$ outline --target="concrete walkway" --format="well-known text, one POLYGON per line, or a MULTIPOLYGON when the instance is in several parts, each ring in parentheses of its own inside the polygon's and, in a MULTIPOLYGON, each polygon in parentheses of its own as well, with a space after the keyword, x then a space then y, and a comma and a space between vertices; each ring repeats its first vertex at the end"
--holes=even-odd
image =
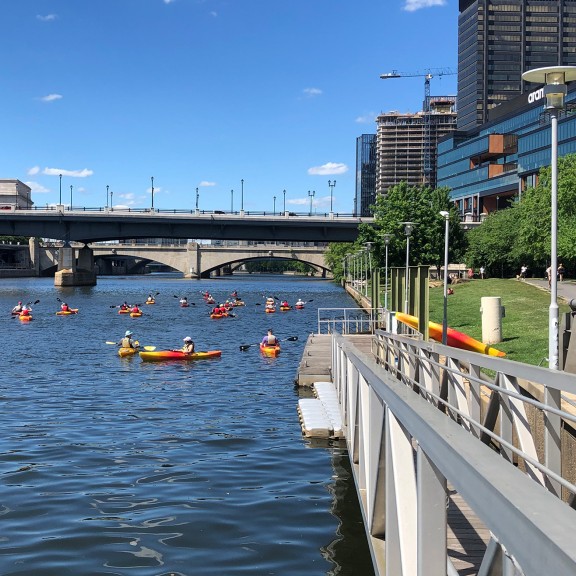
MULTIPOLYGON (((557 283, 558 298, 565 300, 568 304, 572 299, 576 299, 576 281, 570 280, 565 280, 565 281, 557 283)), ((547 279, 529 278, 524 281, 524 282, 540 288, 546 291, 549 291, 547 279)))

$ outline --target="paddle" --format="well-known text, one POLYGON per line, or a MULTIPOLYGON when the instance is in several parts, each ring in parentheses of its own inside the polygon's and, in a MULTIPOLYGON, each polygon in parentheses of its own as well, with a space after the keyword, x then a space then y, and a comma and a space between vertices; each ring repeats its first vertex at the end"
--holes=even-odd
MULTIPOLYGON (((155 351, 157 347, 153 346, 137 346, 147 351, 155 351)), ((116 343, 118 342, 106 341, 105 344, 110 345, 115 345, 119 346, 120 344, 116 343)))
MULTIPOLYGON (((26 306, 35 305, 39 303, 40 301, 39 299, 33 302, 27 302, 26 306)), ((11 313, 11 319, 13 319, 17 317, 18 316, 17 314, 13 315, 11 313)))
MULTIPOLYGON (((188 304, 193 306, 197 305, 195 303, 191 302, 189 302, 187 301, 188 304)), ((174 298, 176 298, 180 299, 180 297, 176 295, 173 295, 174 298)))
MULTIPOLYGON (((260 344, 260 342, 256 344, 242 345, 239 347, 241 351, 245 351, 249 349, 250 347, 255 346, 260 344)), ((292 336, 284 339, 278 340, 278 342, 289 341, 296 341, 298 340, 298 336, 292 336)))

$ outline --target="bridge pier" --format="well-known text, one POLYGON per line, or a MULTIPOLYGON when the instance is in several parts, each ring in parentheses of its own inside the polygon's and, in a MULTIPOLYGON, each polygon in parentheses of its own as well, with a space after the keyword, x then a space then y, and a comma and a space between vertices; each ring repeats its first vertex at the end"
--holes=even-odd
POLYGON ((78 259, 76 263, 75 250, 68 244, 60 248, 58 259, 58 270, 55 274, 54 286, 91 286, 96 285, 96 275, 94 269, 94 260, 93 251, 89 247, 85 246, 79 250, 78 259))

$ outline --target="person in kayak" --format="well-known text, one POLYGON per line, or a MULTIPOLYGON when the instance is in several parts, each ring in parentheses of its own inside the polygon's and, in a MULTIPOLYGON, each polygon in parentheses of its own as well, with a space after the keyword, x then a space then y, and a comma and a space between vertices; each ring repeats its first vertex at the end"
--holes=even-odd
POLYGON ((64 311, 70 311, 70 309, 67 303, 63 302, 61 305, 61 310, 64 311))
POLYGON ((125 335, 122 339, 118 344, 120 347, 125 348, 137 348, 137 345, 132 338, 133 332, 129 330, 125 331, 125 335))
POLYGON ((287 307, 285 308, 289 307, 289 303, 285 300, 284 299, 281 303, 281 307, 287 307))
POLYGON ((21 301, 19 301, 17 305, 12 309, 12 314, 19 314, 22 312, 23 306, 21 301))
POLYGON ((147 298, 147 302, 154 302, 154 298, 150 293, 149 296, 147 298))
POLYGON ((187 354, 191 354, 194 353, 195 349, 195 345, 191 337, 188 336, 183 339, 184 343, 183 348, 182 346, 181 351, 187 354))
POLYGON ((126 301, 124 303, 120 305, 120 310, 128 310, 129 308, 129 306, 126 301))
POLYGON ((278 343, 278 339, 276 337, 273 333, 272 329, 268 329, 267 335, 265 335, 261 343, 265 346, 274 346, 278 343))
POLYGON ((131 310, 132 313, 141 313, 141 311, 138 306, 137 304, 134 304, 131 310))
POLYGON ((23 305, 21 310, 20 313, 21 316, 29 316, 31 311, 33 311, 27 305, 23 305))
POLYGON ((219 306, 215 306, 212 310, 212 312, 211 313, 216 315, 221 314, 219 306))
POLYGON ((187 297, 185 296, 180 299, 180 304, 182 305, 186 305, 188 304, 187 297))

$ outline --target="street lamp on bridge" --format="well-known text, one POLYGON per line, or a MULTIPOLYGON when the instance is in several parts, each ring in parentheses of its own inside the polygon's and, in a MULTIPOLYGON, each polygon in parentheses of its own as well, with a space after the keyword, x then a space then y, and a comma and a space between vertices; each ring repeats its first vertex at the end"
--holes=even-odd
POLYGON ((200 188, 196 187, 196 201, 195 208, 197 212, 199 209, 199 189, 200 188))
POLYGON ((283 193, 283 211, 285 214, 286 210, 286 191, 284 188, 283 193))
POLYGON ((385 288, 384 303, 384 307, 387 311, 388 307, 388 294, 389 290, 388 285, 388 250, 390 242, 391 236, 390 234, 384 234, 383 237, 385 245, 385 288))
POLYGON ((73 199, 73 185, 70 185, 70 211, 72 211, 73 199))
POLYGON ((330 213, 334 212, 333 211, 333 189, 336 185, 336 181, 335 179, 332 183, 329 179, 328 184, 330 188, 330 213))
POLYGON ((231 213, 235 212, 234 211, 233 206, 233 198, 234 192, 232 188, 231 193, 231 213))
POLYGON ((405 292, 404 313, 409 314, 409 286, 410 282, 409 259, 410 237, 414 228, 414 222, 401 222, 404 226, 405 233, 407 241, 406 246, 406 253, 405 276, 405 292))
POLYGON ((313 199, 315 195, 315 191, 308 191, 308 195, 310 198, 310 210, 309 214, 311 217, 312 213, 313 199))
POLYGON ((276 196, 273 196, 273 213, 275 217, 276 211, 276 196))
POLYGON ((244 190, 243 192, 244 184, 244 179, 241 179, 241 211, 245 210, 244 209, 243 202, 244 190))
POLYGON ((448 284, 449 246, 449 223, 450 213, 447 211, 440 211, 439 214, 445 219, 445 239, 444 262, 443 309, 443 321, 442 344, 447 345, 447 333, 448 323, 447 319, 448 309, 447 303, 448 287, 447 289, 448 284))
POLYGON ((109 194, 109 185, 106 185, 106 208, 108 208, 109 194))
POLYGON ((63 204, 62 203, 62 174, 59 174, 59 205, 63 204))

